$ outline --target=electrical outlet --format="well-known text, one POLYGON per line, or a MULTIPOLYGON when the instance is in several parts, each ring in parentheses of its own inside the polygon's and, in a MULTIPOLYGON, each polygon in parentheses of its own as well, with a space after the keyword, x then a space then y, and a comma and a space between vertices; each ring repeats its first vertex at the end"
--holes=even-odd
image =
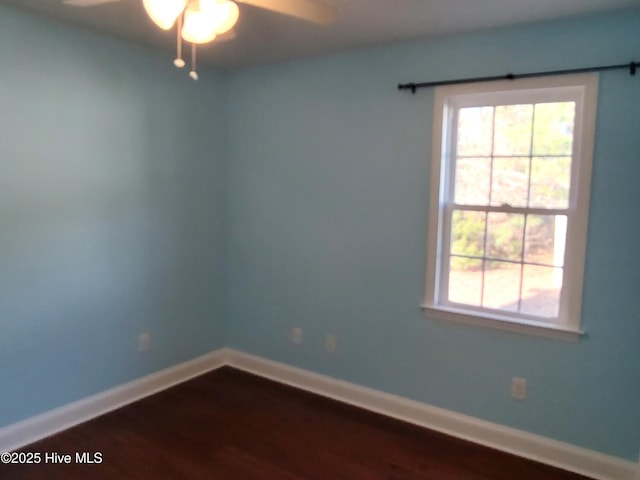
POLYGON ((138 350, 139 352, 148 351, 151 347, 151 334, 148 332, 147 332, 140 334, 138 337, 138 350))
POLYGON ((302 344, 303 340, 303 331, 301 327, 293 327, 291 330, 290 334, 290 338, 292 343, 298 345, 302 344))
POLYGON ((326 335, 324 345, 325 351, 329 353, 334 353, 337 351, 338 345, 338 340, 337 336, 333 335, 326 335))
POLYGON ((526 379, 517 377, 513 377, 511 384, 511 394, 512 398, 520 400, 525 400, 527 393, 527 384, 526 379))

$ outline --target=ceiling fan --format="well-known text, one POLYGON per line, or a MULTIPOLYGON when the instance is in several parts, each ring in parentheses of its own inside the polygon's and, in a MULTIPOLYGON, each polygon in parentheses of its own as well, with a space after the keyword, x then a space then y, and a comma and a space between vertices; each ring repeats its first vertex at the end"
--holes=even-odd
MULTIPOLYGON (((319 24, 329 24, 335 21, 337 12, 335 7, 313 0, 142 0, 145 10, 153 22, 163 30, 169 30, 177 25, 177 55, 174 63, 176 67, 181 68, 185 66, 185 62, 182 56, 182 44, 183 40, 191 43, 192 47, 190 77, 196 81, 198 77, 196 70, 196 45, 210 43, 220 35, 230 32, 239 17, 239 9, 236 3, 242 3, 319 24)), ((62 0, 65 5, 80 7, 86 7, 115 2, 121 0, 62 0)))

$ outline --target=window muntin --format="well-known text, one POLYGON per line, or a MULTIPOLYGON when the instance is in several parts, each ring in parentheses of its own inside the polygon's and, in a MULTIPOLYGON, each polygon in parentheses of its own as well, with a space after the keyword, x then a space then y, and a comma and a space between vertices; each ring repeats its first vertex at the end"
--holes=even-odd
POLYGON ((430 221, 426 306, 431 310, 455 312, 477 317, 575 330, 579 328, 579 303, 581 294, 590 175, 590 157, 593 139, 597 78, 594 74, 529 81, 520 89, 514 82, 444 87, 436 91, 436 115, 432 195, 432 212, 438 221, 430 221), (576 253, 566 248, 569 242, 579 242, 576 253))

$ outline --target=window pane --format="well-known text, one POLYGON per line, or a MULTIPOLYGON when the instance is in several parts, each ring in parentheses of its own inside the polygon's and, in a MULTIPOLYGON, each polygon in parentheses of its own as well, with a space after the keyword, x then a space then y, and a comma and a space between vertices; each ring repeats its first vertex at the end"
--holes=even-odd
POLYGON ((523 283, 521 307, 521 312, 551 318, 558 317, 560 292, 562 287, 562 276, 563 272, 562 268, 545 267, 530 265, 524 265, 523 274, 523 283))
POLYGON ((525 239, 524 261, 527 263, 535 263, 553 266, 563 266, 566 240, 567 216, 538 215, 528 215, 527 220, 525 239))
POLYGON ((524 215, 520 214, 515 214, 497 213, 493 212, 488 214, 487 233, 487 257, 494 259, 520 261, 522 256, 524 228, 524 215))
POLYGON ((526 207, 529 181, 529 158, 495 158, 493 161, 493 171, 491 185, 491 205, 501 205, 506 204, 513 206, 526 207))
POLYGON ((570 156, 572 153, 575 109, 575 102, 558 102, 552 103, 537 104, 535 107, 533 150, 533 155, 561 155, 570 156))
POLYGON ((495 108, 495 126, 494 155, 503 155, 507 156, 524 155, 530 155, 531 151, 532 122, 533 112, 533 105, 528 104, 524 105, 509 105, 499 106, 495 108))
POLYGON ((491 152, 493 131, 493 107, 474 107, 472 108, 463 108, 458 111, 457 152, 457 156, 490 156, 491 152))
POLYGON ((520 283, 521 265, 517 264, 502 262, 495 262, 485 261, 484 289, 483 294, 483 307, 513 311, 517 311, 520 291, 520 283))
POLYGON ((451 256, 450 262, 448 299, 451 302, 477 306, 481 306, 482 278, 482 260, 451 256))
POLYGON ((451 242, 451 254, 455 255, 476 256, 480 257, 484 255, 485 233, 486 213, 472 211, 454 210, 452 217, 451 242))
POLYGON ((571 170, 571 157, 534 157, 532 160, 531 175, 531 182, 529 206, 539 208, 568 208, 571 170))
POLYGON ((489 195, 491 161, 489 157, 484 158, 458 158, 456 162, 455 185, 455 189, 454 202, 458 204, 475 205, 488 205, 489 195))

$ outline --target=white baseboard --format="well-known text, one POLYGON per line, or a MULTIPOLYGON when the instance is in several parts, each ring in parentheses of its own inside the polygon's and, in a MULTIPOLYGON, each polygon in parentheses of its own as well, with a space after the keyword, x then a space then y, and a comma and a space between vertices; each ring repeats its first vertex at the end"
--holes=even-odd
POLYGON ((97 394, 0 429, 0 452, 11 451, 52 435, 143 398, 151 395, 226 364, 228 350, 221 349, 197 358, 141 378, 97 394))
POLYGON ((635 463, 547 438, 389 394, 227 348, 222 348, 211 353, 59 408, 0 429, 0 452, 11 451, 183 382, 199 375, 226 365, 362 408, 523 457, 585 475, 598 480, 640 480, 640 463, 635 463))
POLYGON ((450 411, 314 373, 280 363, 229 349, 228 356, 229 365, 242 370, 372 411, 493 448, 600 480, 634 480, 638 464, 562 442, 450 411))

